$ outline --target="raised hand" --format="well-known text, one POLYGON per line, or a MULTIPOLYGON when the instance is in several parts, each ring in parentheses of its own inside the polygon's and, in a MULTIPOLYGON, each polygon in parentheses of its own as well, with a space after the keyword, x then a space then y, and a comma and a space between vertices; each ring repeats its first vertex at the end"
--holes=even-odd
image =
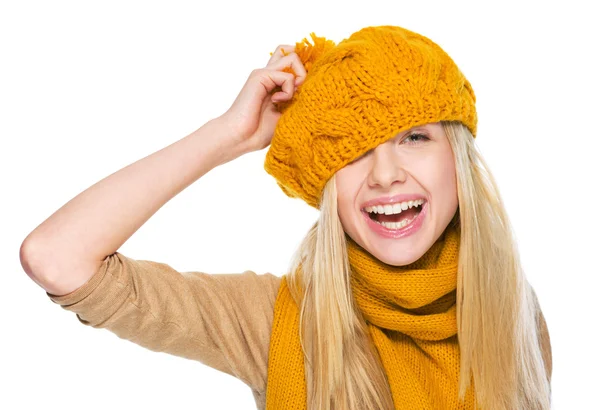
POLYGON ((276 124, 281 114, 276 108, 274 102, 290 100, 296 90, 306 77, 306 71, 298 55, 294 52, 295 46, 291 45, 279 45, 264 68, 254 69, 250 74, 242 89, 232 105, 221 117, 228 124, 228 128, 232 131, 232 136, 245 146, 247 152, 263 149, 270 144, 276 124), (281 71, 290 66, 296 74, 281 71), (280 91, 276 91, 276 87, 280 87, 280 91))

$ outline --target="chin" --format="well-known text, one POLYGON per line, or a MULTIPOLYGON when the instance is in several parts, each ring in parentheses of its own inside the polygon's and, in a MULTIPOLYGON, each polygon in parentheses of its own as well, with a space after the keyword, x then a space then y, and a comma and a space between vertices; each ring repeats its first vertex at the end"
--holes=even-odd
POLYGON ((408 265, 418 260, 423 254, 421 253, 410 252, 406 252, 403 250, 395 250, 393 246, 384 252, 375 252, 369 251, 371 254, 381 261, 389 265, 394 266, 403 266, 408 265))
POLYGON ((418 257, 405 258, 385 257, 379 257, 375 255, 378 259, 387 264, 393 266, 403 266, 408 265, 418 260, 420 258, 418 257))

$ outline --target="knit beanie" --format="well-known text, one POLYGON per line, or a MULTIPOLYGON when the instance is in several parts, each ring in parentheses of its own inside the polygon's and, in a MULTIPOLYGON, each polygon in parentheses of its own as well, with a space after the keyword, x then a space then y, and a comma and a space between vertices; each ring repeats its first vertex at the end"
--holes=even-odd
MULTIPOLYGON (((287 196, 301 199, 319 210, 322 191, 326 183, 338 170, 370 150, 401 132, 416 126, 443 121, 461 121, 475 137, 477 125, 476 100, 472 86, 448 54, 430 39, 402 27, 385 25, 362 28, 337 44, 312 32, 313 45, 305 38, 294 47, 307 72, 307 76, 290 100, 276 103, 280 115, 263 166, 287 196)), ((293 73, 292 68, 284 70, 293 73)))

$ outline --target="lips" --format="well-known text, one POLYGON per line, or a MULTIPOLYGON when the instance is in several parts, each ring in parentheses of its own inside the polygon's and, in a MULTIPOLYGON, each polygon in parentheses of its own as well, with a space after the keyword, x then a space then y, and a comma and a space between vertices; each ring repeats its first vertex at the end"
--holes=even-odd
POLYGON ((389 229, 379 223, 374 221, 365 211, 360 212, 364 215, 367 225, 372 232, 384 238, 397 239, 409 236, 418 232, 422 226, 428 213, 428 202, 424 202, 422 209, 417 215, 411 223, 404 227, 399 229, 389 229))
POLYGON ((371 212, 368 213, 369 217, 374 220, 381 222, 400 222, 406 219, 410 220, 422 210, 423 205, 414 206, 397 214, 383 214, 371 212))
POLYGON ((426 197, 424 195, 416 194, 400 194, 392 196, 386 196, 375 198, 366 202, 361 205, 361 209, 363 209, 370 206, 391 204, 395 203, 404 202, 421 199, 427 201, 426 197))

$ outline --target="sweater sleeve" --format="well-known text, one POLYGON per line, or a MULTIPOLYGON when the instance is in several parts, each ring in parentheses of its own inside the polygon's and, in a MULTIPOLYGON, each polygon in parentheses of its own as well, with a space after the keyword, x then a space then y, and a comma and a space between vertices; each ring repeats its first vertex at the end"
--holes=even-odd
POLYGON ((233 274, 211 274, 200 272, 178 272, 167 264, 145 260, 135 260, 115 251, 104 260, 97 272, 81 287, 66 295, 55 295, 45 292, 49 298, 66 310, 74 312, 81 323, 96 328, 104 328, 122 338, 156 352, 162 352, 197 361, 238 378, 258 393, 266 389, 268 352, 274 305, 281 278, 270 273, 259 275, 251 271, 233 274))

